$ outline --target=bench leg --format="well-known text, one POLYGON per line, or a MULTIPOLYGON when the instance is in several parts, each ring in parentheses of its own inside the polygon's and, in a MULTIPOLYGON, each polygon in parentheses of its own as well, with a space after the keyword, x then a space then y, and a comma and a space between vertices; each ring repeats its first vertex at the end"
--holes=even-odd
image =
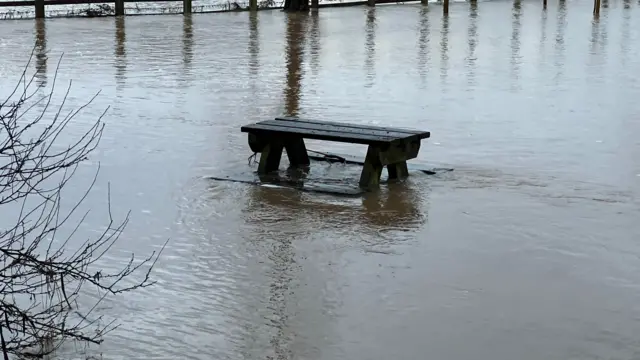
POLYGON ((270 172, 278 170, 284 146, 280 143, 271 142, 266 145, 262 150, 259 163, 258 170, 258 174, 266 174, 270 172))
POLYGON ((290 164, 291 167, 306 167, 310 165, 310 162, 305 144, 303 138, 294 138, 296 139, 287 140, 284 145, 285 147, 290 164))
POLYGON ((387 165, 388 174, 390 180, 396 180, 403 179, 409 176, 408 171, 408 169, 406 161, 387 165))
POLYGON ((380 160, 380 148, 370 145, 368 149, 364 164, 359 183, 359 186, 363 188, 371 188, 379 186, 381 176, 382 172, 383 166, 380 160))

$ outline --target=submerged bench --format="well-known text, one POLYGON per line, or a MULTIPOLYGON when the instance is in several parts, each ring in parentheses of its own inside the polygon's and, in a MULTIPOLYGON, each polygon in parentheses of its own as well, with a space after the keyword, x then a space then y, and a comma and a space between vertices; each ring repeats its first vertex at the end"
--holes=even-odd
POLYGON ((310 139, 369 145, 359 183, 360 187, 369 188, 379 185, 383 167, 387 166, 389 179, 399 179, 408 177, 407 160, 417 157, 420 147, 421 140, 430 137, 430 132, 386 127, 382 127, 323 121, 301 119, 290 117, 279 117, 272 120, 259 122, 241 127, 241 131, 248 133, 250 147, 253 152, 261 154, 258 170, 258 174, 266 174, 273 171, 278 170, 283 150, 285 148, 291 167, 308 167, 310 163, 305 144, 303 139, 310 139))

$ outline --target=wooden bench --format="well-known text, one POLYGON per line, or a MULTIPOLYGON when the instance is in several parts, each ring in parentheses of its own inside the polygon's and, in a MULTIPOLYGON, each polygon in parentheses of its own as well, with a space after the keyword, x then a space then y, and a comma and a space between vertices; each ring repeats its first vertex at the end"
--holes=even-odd
POLYGON ((421 140, 430 137, 430 132, 386 127, 381 127, 334 122, 301 119, 290 117, 280 117, 273 119, 240 127, 241 131, 248 133, 250 147, 253 152, 261 153, 258 171, 259 175, 278 170, 283 150, 285 148, 291 167, 307 167, 310 163, 305 144, 303 139, 312 139, 369 145, 359 183, 361 188, 370 188, 379 185, 383 167, 387 166, 389 179, 400 179, 408 176, 407 160, 417 157, 420 147, 421 140))

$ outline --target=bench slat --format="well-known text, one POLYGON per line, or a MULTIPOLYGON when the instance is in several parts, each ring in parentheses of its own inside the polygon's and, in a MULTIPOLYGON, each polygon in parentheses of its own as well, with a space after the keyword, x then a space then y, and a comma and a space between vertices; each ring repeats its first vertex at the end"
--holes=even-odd
POLYGON ((386 133, 390 132, 397 134, 398 138, 402 138, 413 135, 418 135, 420 139, 430 138, 430 132, 411 129, 388 127, 384 127, 368 125, 364 125, 327 121, 303 119, 292 117, 275 117, 276 121, 293 123, 300 127, 304 126, 304 127, 316 125, 325 128, 337 126, 341 128, 340 131, 360 133, 364 131, 369 132, 379 133, 383 135, 387 135, 386 133))
POLYGON ((315 131, 317 130, 331 132, 335 132, 337 136, 341 136, 347 139, 353 135, 360 136, 358 135, 377 136, 386 138, 401 139, 405 139, 409 138, 418 139, 418 135, 413 133, 398 132, 386 130, 381 130, 373 128, 355 128, 347 126, 343 124, 336 125, 332 124, 319 124, 306 122, 274 120, 269 120, 258 123, 260 124, 274 126, 283 128, 283 132, 293 128, 309 131, 315 131))
POLYGON ((297 127, 291 127, 266 124, 263 122, 249 125, 241 127, 241 131, 255 134, 289 136, 293 135, 311 139, 355 143, 362 144, 387 144, 398 138, 395 137, 369 134, 343 133, 334 131, 320 130, 316 130, 297 127))

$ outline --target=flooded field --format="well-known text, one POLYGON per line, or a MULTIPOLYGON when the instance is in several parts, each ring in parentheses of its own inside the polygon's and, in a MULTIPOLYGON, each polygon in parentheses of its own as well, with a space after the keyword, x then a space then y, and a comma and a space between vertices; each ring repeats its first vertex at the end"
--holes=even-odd
MULTIPOLYGON (((86 205, 94 211, 81 228, 78 242, 105 223, 107 183, 111 186, 112 213, 121 219, 131 209, 131 220, 120 242, 103 264, 108 269, 124 265, 132 251, 143 257, 170 240, 154 274, 158 285, 112 299, 98 310, 123 324, 100 345, 86 351, 110 359, 493 359, 635 359, 640 357, 640 137, 640 4, 635 1, 605 1, 599 21, 593 21, 591 1, 550 1, 545 12, 541 2, 488 2, 452 4, 449 18, 443 18, 440 5, 397 5, 327 9, 305 15, 264 12, 110 18, 0 21, 0 95, 11 90, 35 43, 36 55, 30 71, 38 70, 37 85, 51 88, 58 59, 64 53, 56 81, 60 93, 73 80, 69 103, 77 106, 101 89, 101 95, 68 129, 66 142, 87 128, 108 105, 103 141, 66 193, 77 199, 100 162, 100 177, 86 205), (252 154, 240 126, 284 114, 347 122, 416 128, 432 131, 413 163, 426 167, 452 167, 455 171, 431 176, 414 173, 406 183, 387 186, 363 199, 348 199, 210 180, 206 177, 252 172, 246 160, 252 154)), ((311 177, 318 181, 357 182, 359 167, 314 163, 311 177)), ((310 141, 309 149, 364 156, 366 147, 310 141)))

